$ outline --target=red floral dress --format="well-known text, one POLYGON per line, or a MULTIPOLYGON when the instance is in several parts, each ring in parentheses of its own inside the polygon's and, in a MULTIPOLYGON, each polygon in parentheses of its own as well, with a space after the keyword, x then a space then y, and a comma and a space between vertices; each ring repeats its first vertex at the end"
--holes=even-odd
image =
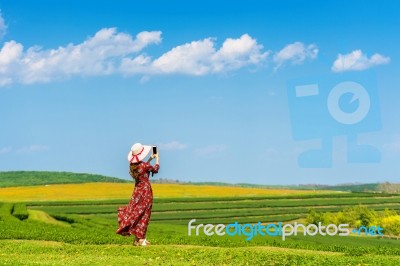
POLYGON ((149 181, 149 176, 150 172, 157 173, 159 169, 159 165, 157 163, 154 167, 146 162, 140 162, 137 168, 138 172, 135 181, 135 187, 129 203, 129 205, 118 208, 118 219, 119 227, 116 233, 126 236, 133 235, 140 239, 144 239, 145 238, 151 214, 153 195, 151 185, 149 181))

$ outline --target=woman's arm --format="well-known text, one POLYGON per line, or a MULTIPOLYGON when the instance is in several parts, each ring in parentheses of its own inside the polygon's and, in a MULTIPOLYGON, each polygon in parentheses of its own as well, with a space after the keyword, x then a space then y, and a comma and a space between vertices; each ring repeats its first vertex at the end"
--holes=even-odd
MULTIPOLYGON (((156 163, 153 167, 149 162, 148 164, 148 168, 147 170, 153 173, 158 173, 159 167, 159 154, 154 154, 150 157, 151 159, 156 158, 156 163)), ((151 161, 150 158, 148 162, 151 161)))

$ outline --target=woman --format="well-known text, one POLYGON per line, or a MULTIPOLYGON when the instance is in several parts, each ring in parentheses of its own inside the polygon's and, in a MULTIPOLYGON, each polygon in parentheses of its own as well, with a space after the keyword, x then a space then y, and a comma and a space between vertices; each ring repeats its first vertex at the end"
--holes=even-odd
POLYGON ((118 219, 119 227, 116 233, 125 236, 135 235, 134 245, 139 246, 145 246, 150 244, 150 242, 146 240, 146 234, 151 214, 153 198, 152 189, 149 180, 149 176, 150 172, 154 174, 158 172, 159 168, 159 158, 158 153, 152 155, 146 163, 142 161, 148 154, 152 148, 152 146, 143 145, 139 143, 137 143, 132 146, 131 150, 128 154, 128 160, 130 163, 130 174, 135 181, 135 187, 128 206, 118 208, 118 219), (156 163, 153 167, 149 162, 154 158, 156 158, 156 163))

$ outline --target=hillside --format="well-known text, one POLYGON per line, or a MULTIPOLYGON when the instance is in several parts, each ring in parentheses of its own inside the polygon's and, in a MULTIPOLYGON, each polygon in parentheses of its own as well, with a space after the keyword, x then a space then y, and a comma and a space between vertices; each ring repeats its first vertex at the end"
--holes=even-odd
POLYGON ((104 176, 100 175, 79 173, 61 172, 30 171, 14 171, 12 172, 0 172, 0 187, 32 186, 36 185, 59 184, 74 184, 78 183, 101 182, 125 183, 130 181, 117 178, 104 176))
MULTIPOLYGON (((286 185, 264 185, 245 183, 232 184, 220 182, 189 182, 189 184, 198 185, 224 186, 233 186, 253 188, 283 189, 308 190, 329 190, 336 191, 359 192, 386 192, 387 189, 383 189, 381 183, 375 183, 361 184, 357 183, 353 184, 340 184, 334 185, 312 184, 286 185)), ((394 184, 386 183, 382 184, 390 184, 392 187, 394 184)), ((396 192, 391 191, 392 194, 396 192)))
MULTIPOLYGON (((126 183, 130 183, 133 181, 118 178, 105 176, 101 175, 81 173, 61 172, 33 171, 13 171, 11 172, 0 172, 0 187, 7 187, 28 186, 54 184, 75 184, 97 182, 126 183)), ((312 184, 286 185, 266 185, 243 183, 234 184, 222 182, 187 182, 174 179, 160 178, 151 179, 152 184, 170 184, 214 186, 223 186, 247 188, 274 189, 314 190, 324 190, 354 192, 373 192, 400 193, 400 184, 390 183, 386 182, 382 183, 372 183, 364 184, 358 183, 340 184, 334 185, 312 184)))

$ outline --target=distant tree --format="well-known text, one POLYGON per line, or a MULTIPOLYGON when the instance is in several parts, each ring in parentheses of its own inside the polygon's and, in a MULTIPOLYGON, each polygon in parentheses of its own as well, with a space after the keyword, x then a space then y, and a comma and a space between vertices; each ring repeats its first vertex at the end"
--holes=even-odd
POLYGON ((386 182, 378 184, 377 189, 378 191, 388 193, 400 193, 400 184, 396 183, 393 183, 386 182))
POLYGON ((384 234, 387 235, 400 236, 400 216, 398 215, 394 216, 384 217, 381 222, 381 226, 384 230, 384 234))
POLYGON ((316 209, 309 209, 309 211, 306 220, 308 224, 313 224, 317 225, 319 223, 317 222, 322 222, 322 213, 318 213, 314 210, 316 209))
POLYGON ((397 216, 398 214, 399 213, 395 210, 391 210, 387 208, 386 208, 383 213, 383 217, 385 218, 386 217, 397 216))
MULTIPOLYGON (((348 224, 353 227, 366 226, 368 227, 373 225, 377 225, 379 220, 376 211, 369 209, 365 206, 357 206, 345 208, 342 212, 334 213, 329 212, 321 213, 316 212, 315 209, 310 209, 307 216, 306 220, 308 224, 318 224, 320 221, 323 225, 334 224, 348 224)), ((393 212, 387 211, 387 216, 392 216, 393 212)))

